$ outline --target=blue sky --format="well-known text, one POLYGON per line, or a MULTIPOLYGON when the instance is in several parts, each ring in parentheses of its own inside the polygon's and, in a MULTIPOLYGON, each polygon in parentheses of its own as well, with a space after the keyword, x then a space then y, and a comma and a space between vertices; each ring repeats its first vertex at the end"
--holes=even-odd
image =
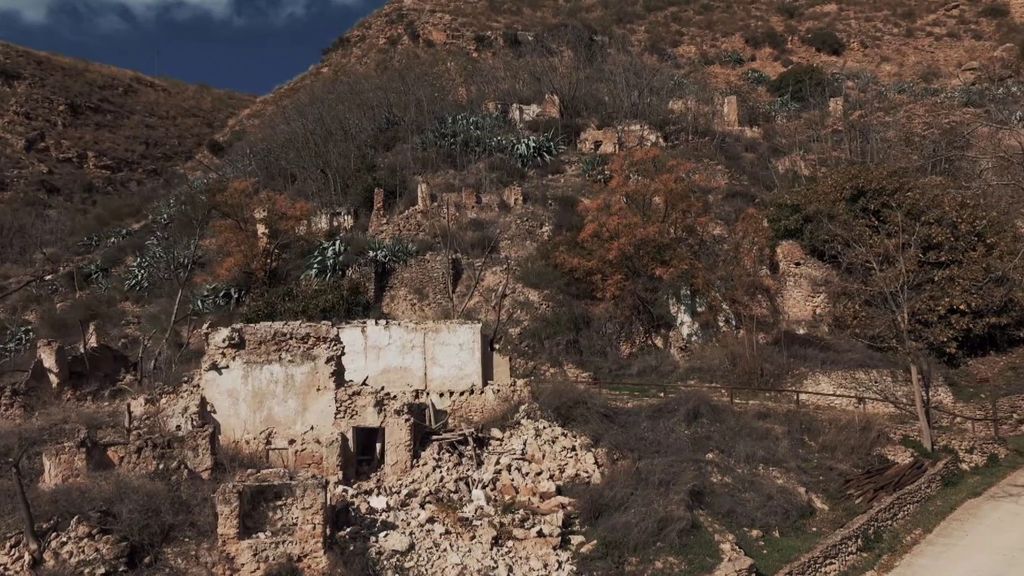
POLYGON ((383 4, 385 0, 0 0, 0 40, 38 49, 101 62, 142 72, 254 94, 264 94, 302 72, 319 60, 321 51, 356 22, 383 4))

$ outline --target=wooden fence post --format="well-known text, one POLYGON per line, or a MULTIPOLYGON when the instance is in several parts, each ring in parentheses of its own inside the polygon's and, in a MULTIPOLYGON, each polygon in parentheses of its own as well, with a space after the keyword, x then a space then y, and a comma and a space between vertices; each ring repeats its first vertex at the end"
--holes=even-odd
POLYGON ((999 433, 998 412, 997 414, 998 406, 997 398, 994 393, 991 397, 991 405, 992 427, 993 439, 999 440, 999 433))

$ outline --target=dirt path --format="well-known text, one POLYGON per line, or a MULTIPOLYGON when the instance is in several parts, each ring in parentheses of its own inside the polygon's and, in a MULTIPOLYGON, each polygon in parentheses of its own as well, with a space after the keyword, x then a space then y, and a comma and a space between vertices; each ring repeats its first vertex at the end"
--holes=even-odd
POLYGON ((978 498, 967 502, 946 519, 918 545, 890 572, 888 576, 1005 576, 1013 574, 1024 574, 1024 468, 1014 473, 978 498))

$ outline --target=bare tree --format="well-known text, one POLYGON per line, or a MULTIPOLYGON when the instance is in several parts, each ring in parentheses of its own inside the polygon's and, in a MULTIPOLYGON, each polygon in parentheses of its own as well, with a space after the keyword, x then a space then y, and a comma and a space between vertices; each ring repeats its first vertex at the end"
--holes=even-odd
POLYGON ((461 319, 476 294, 489 261, 497 249, 500 239, 500 234, 494 234, 479 261, 475 262, 464 256, 465 250, 458 233, 455 213, 450 202, 446 201, 443 207, 443 219, 440 223, 432 221, 435 233, 441 243, 444 262, 442 274, 449 306, 449 316, 451 320, 461 319), (470 279, 469 289, 461 299, 458 294, 460 283, 468 271, 470 279))
POLYGON ((11 480, 15 488, 18 501, 19 512, 22 518, 22 530, 30 567, 40 564, 43 559, 43 544, 35 528, 35 523, 31 505, 28 499, 25 488, 20 466, 24 456, 27 451, 27 447, 22 447, 16 455, 4 462, 9 469, 11 476, 11 480))
POLYGON ((795 192, 784 203, 790 221, 779 223, 821 257, 838 268, 835 314, 837 326, 874 348, 893 354, 906 367, 924 447, 930 451, 933 446, 930 411, 930 380, 926 371, 929 357, 952 363, 1016 343, 1024 323, 1024 298, 1020 283, 1022 238, 1014 223, 992 209, 980 196, 956 189, 943 180, 914 180, 902 174, 879 169, 858 168, 834 172, 814 186, 795 192))

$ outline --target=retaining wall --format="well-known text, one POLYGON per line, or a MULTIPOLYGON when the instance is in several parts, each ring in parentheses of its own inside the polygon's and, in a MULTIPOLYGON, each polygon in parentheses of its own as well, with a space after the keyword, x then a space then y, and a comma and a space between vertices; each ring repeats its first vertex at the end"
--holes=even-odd
POLYGON ((870 510, 862 514, 823 541, 809 553, 780 570, 776 576, 830 576, 840 574, 850 563, 858 558, 866 543, 878 533, 892 528, 920 507, 923 503, 936 494, 943 485, 945 480, 958 470, 954 458, 948 458, 935 465, 915 483, 896 494, 889 496, 870 510))

